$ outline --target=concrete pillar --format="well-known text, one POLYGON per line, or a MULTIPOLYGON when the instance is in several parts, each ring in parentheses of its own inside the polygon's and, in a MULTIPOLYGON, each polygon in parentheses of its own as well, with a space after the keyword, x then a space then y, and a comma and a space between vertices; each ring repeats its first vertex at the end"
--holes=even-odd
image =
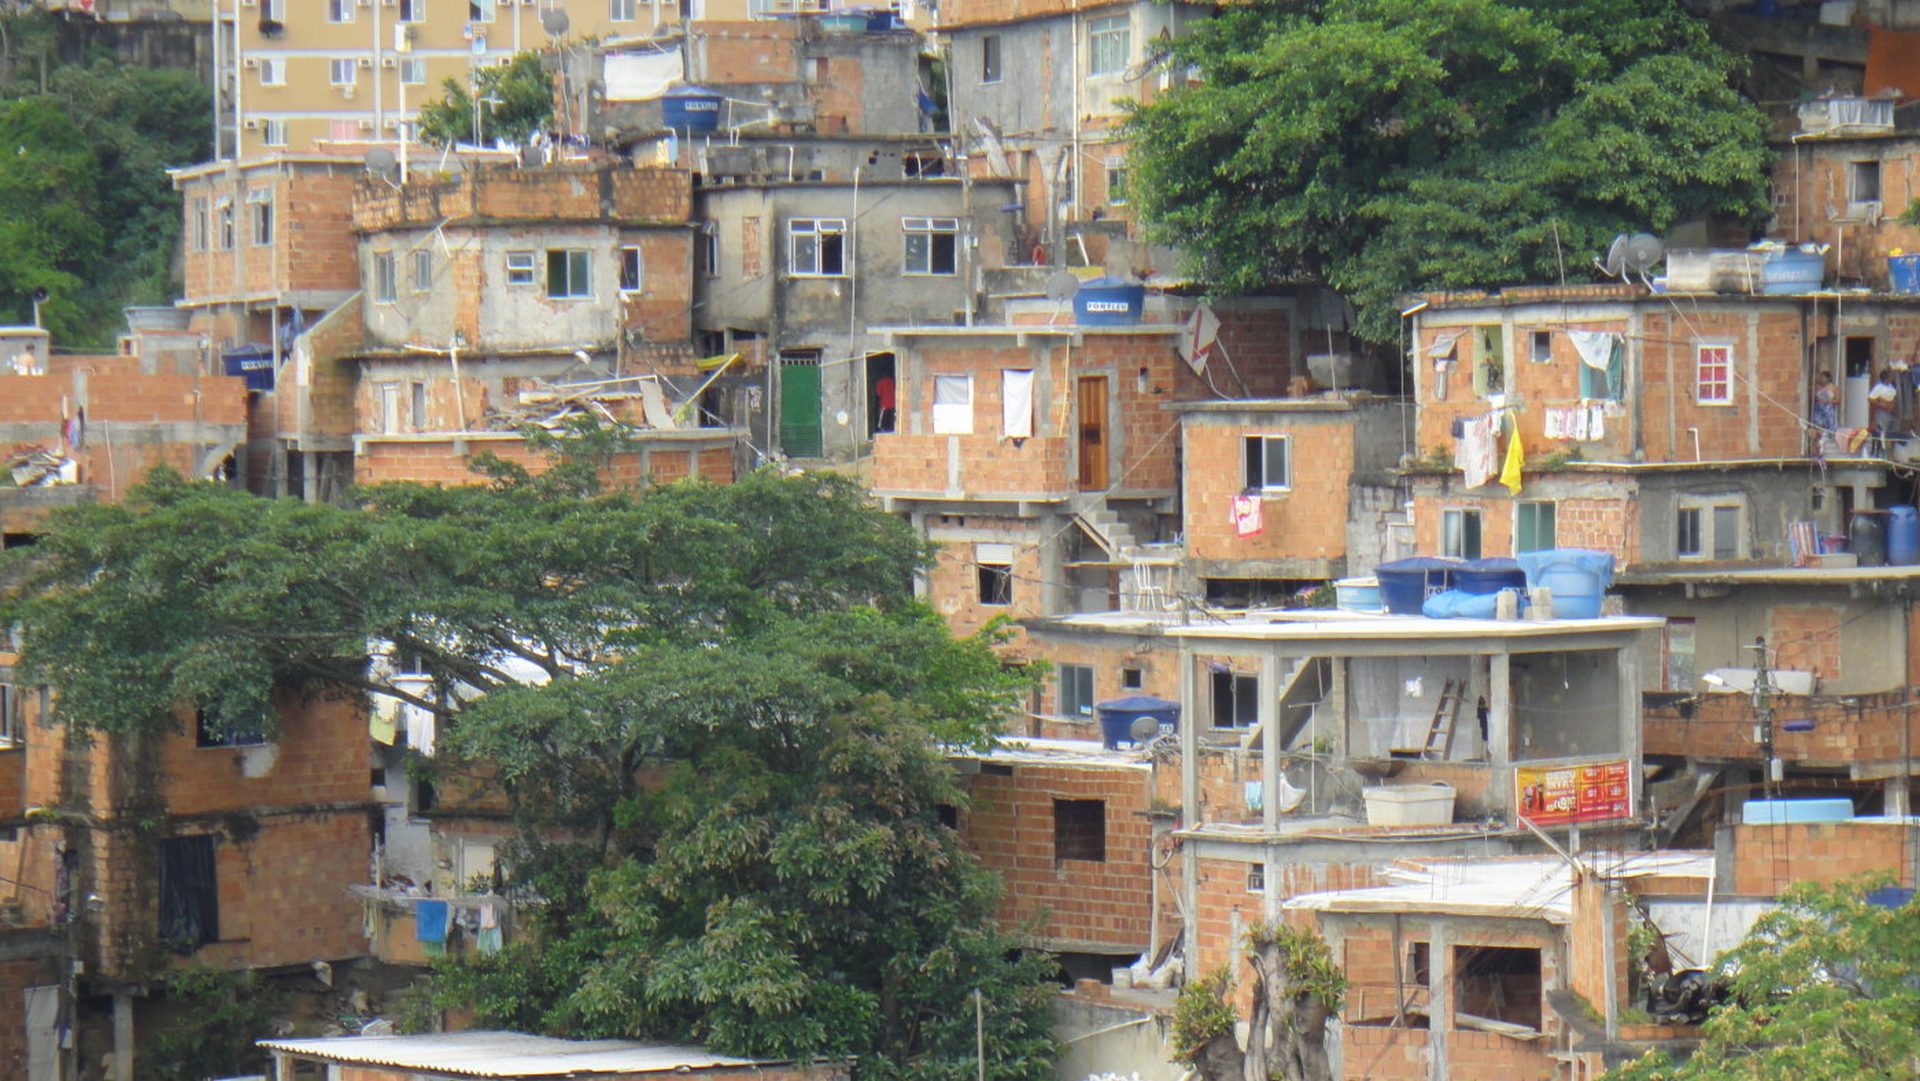
POLYGON ((113 1056, 112 1081, 134 1081, 134 1017, 132 996, 124 991, 113 995, 113 1056))
MULTIPOLYGON (((1198 725, 1195 719, 1202 715, 1197 708, 1193 650, 1183 643, 1179 653, 1179 698, 1182 708, 1182 723, 1178 726, 1181 754, 1182 800, 1179 828, 1191 830, 1199 824, 1200 788, 1198 765, 1198 725)), ((1200 972, 1196 959, 1197 933, 1198 867, 1193 845, 1190 840, 1182 846, 1182 885, 1185 901, 1186 923, 1182 930, 1182 962, 1184 979, 1189 982, 1199 978, 1200 972)))
POLYGON ((1891 816, 1906 816, 1911 814, 1910 778, 1903 774, 1888 779, 1885 784, 1884 813, 1891 816))
POLYGON ((1628 762, 1630 808, 1637 814, 1640 807, 1644 780, 1640 766, 1642 755, 1642 718, 1643 710, 1640 643, 1636 642, 1633 646, 1620 649, 1617 654, 1617 675, 1619 686, 1619 745, 1628 762))
POLYGON ((1511 688, 1509 656, 1505 651, 1487 656, 1489 688, 1488 742, 1487 755, 1490 766, 1491 801, 1494 806, 1506 806, 1510 815, 1517 810, 1510 805, 1513 795, 1512 757, 1513 753, 1513 730, 1511 716, 1511 688))
POLYGON ((1451 946, 1447 936, 1447 926, 1445 920, 1432 920, 1429 925, 1429 1023, 1430 1081, 1449 1081, 1447 1054, 1452 1007, 1451 998, 1451 946))
POLYGON ((1271 650, 1259 657, 1257 673, 1257 724, 1261 732, 1262 828, 1270 835, 1278 830, 1280 812, 1277 797, 1280 775, 1278 745, 1281 737, 1278 705, 1279 685, 1279 659, 1271 650))

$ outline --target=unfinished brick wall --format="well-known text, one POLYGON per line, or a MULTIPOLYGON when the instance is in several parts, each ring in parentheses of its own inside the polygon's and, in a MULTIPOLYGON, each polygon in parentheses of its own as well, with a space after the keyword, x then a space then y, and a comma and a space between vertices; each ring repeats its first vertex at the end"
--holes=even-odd
POLYGON ((1013 764, 1011 775, 983 771, 966 779, 972 805, 961 815, 960 833, 984 865, 1000 874, 1004 884, 999 915, 1003 926, 1017 928, 1038 917, 1040 933, 1053 947, 1119 953, 1145 949, 1149 940, 1151 823, 1147 815, 1152 786, 1145 768, 1029 765, 1013 764), (1104 805, 1104 861, 1062 859, 1055 846, 1056 800, 1101 801, 1104 805))
MULTIPOLYGON (((1774 749, 1776 756, 1796 765, 1835 767, 1904 761, 1908 750, 1920 746, 1920 708, 1909 707, 1906 693, 1897 691, 1851 697, 1837 701, 1819 701, 1789 695, 1774 698, 1774 749), (1785 720, 1811 719, 1815 726, 1809 731, 1786 731, 1785 720)), ((1709 759, 1759 760, 1761 753, 1752 736, 1756 719, 1751 699, 1745 694, 1707 694, 1693 700, 1676 702, 1669 696, 1653 697, 1643 712, 1643 753, 1709 759)))
POLYGON ((30 957, 0 961, 0 1002, 7 1003, 7 1009, 0 1012, 0 1077, 28 1078, 25 992, 31 987, 57 987, 60 980, 56 941, 39 929, 0 931, 0 943, 28 950, 43 950, 47 957, 30 957))
POLYGON ((1743 824, 1733 827, 1735 859, 1734 893, 1770 897, 1794 882, 1832 883, 1851 876, 1869 872, 1890 872, 1901 885, 1914 885, 1914 869, 1908 855, 1912 827, 1893 822, 1844 822, 1772 824, 1743 824))
POLYGON ((349 291, 360 287, 352 227, 354 190, 365 174, 362 163, 344 160, 338 164, 304 164, 212 172, 182 180, 185 300, 190 304, 214 299, 298 291, 349 291), (273 209, 273 240, 267 245, 254 244, 253 205, 246 201, 251 191, 268 191, 273 209), (230 200, 234 211, 234 247, 223 248, 217 205, 221 199, 230 200), (208 243, 204 249, 197 244, 198 201, 204 198, 208 216, 208 243))
MULTIPOLYGON (((355 459, 355 482, 361 484, 404 481, 455 486, 482 483, 484 478, 470 469, 469 457, 487 450, 538 475, 552 464, 544 454, 534 451, 516 434, 496 438, 467 437, 463 449, 452 439, 366 439, 355 459)), ((716 429, 713 435, 652 444, 615 456, 601 478, 608 490, 631 490, 647 485, 668 483, 697 474, 716 483, 730 483, 734 478, 731 435, 716 429)))
POLYGON ((948 622, 956 635, 972 635, 998 616, 1018 620, 1045 614, 1041 545, 1048 540, 1038 523, 1019 519, 967 516, 968 539, 947 539, 940 528, 930 527, 930 535, 938 544, 933 565, 927 573, 927 600, 948 622), (1012 543, 1013 551, 1011 605, 987 604, 982 601, 979 566, 975 545, 979 543, 1012 543))
POLYGON ((362 182, 353 199, 353 227, 364 233, 407 227, 435 227, 447 219, 498 223, 540 221, 608 221, 624 223, 686 223, 691 216, 691 178, 682 170, 634 166, 624 163, 547 166, 531 170, 509 165, 477 167, 455 178, 415 178, 402 188, 376 181, 362 182))
POLYGON ((686 340, 691 335, 693 233, 684 229, 657 229, 638 233, 626 232, 620 239, 621 245, 639 247, 642 267, 642 291, 621 293, 622 326, 640 332, 648 342, 673 342, 686 340))
POLYGON ((341 358, 360 349, 364 339, 363 306, 355 300, 336 308, 308 331, 306 337, 310 354, 306 362, 305 382, 302 386, 292 368, 284 368, 281 378, 288 381, 272 392, 278 433, 303 432, 299 408, 303 397, 308 407, 304 435, 346 437, 356 431, 356 372, 354 366, 341 358))
POLYGON ((1250 414, 1235 418, 1189 416, 1186 420, 1183 519, 1188 556, 1199 559, 1228 561, 1291 559, 1343 564, 1346 554, 1346 531, 1355 448, 1353 414, 1250 414), (1263 527, 1260 533, 1241 538, 1231 520, 1232 502, 1245 491, 1245 438, 1256 435, 1286 435, 1291 473, 1289 490, 1255 492, 1262 505, 1263 527))
POLYGON ((941 23, 947 26, 963 26, 1002 23, 1051 16, 1064 17, 1075 11, 1083 13, 1106 7, 1122 7, 1118 0, 1111 0, 1075 6, 1070 0, 951 0, 941 10, 941 23))
POLYGON ((1415 481, 1413 516, 1416 551, 1426 556, 1443 553, 1445 513, 1450 510, 1477 511, 1481 517, 1481 557, 1504 557, 1514 555, 1516 503, 1542 500, 1554 503, 1555 546, 1587 548, 1613 552, 1617 567, 1630 566, 1640 558, 1640 516, 1635 482, 1575 473, 1547 474, 1525 474, 1522 491, 1515 496, 1496 483, 1475 489, 1463 489, 1458 473, 1447 477, 1424 475, 1415 481), (1559 498, 1558 493, 1573 484, 1585 489, 1609 485, 1618 495, 1559 498))
POLYGON ((1812 671, 1823 680, 1837 680, 1842 674, 1841 630, 1844 614, 1839 606, 1783 606, 1770 608, 1767 641, 1774 651, 1773 665, 1784 670, 1812 671))
MULTIPOLYGON (((1069 716, 1061 712, 1059 665, 1081 665, 1093 669, 1093 699, 1096 703, 1127 695, 1146 694, 1177 702, 1179 696, 1177 660, 1156 637, 1121 635, 1098 637, 1052 633, 1042 629, 1028 632, 1033 653, 1056 666, 1038 695, 1038 735, 1047 738, 1098 740, 1102 738, 1097 721, 1093 716, 1069 716), (1139 672, 1139 687, 1123 686, 1123 673, 1129 669, 1139 672)), ((1178 802, 1177 771, 1164 771, 1174 775, 1174 794, 1169 802, 1178 802)))
POLYGON ((1776 220, 1787 240, 1836 245, 1827 257, 1829 281, 1839 276, 1865 281, 1878 291, 1888 287, 1888 255, 1891 250, 1920 251, 1920 230, 1899 220, 1898 211, 1908 206, 1920 193, 1913 180, 1920 149, 1910 137, 1892 141, 1875 140, 1803 141, 1777 159, 1772 183, 1776 220), (1854 161, 1880 161, 1880 204, 1886 211, 1870 220, 1849 213, 1850 170, 1854 161))
POLYGON ((1749 303, 1721 307, 1691 307, 1683 313, 1651 306, 1644 311, 1642 332, 1646 339, 1640 387, 1644 445, 1647 461, 1692 461, 1696 430, 1701 454, 1705 460, 1799 456, 1804 445, 1801 418, 1806 411, 1808 392, 1803 374, 1805 347, 1799 310, 1758 312, 1749 303), (1732 344, 1734 372, 1731 404, 1705 404, 1697 402, 1697 345, 1704 343, 1732 344), (1760 368, 1755 371, 1755 350, 1760 368))
MULTIPOLYGON (((1546 410, 1580 403, 1582 360, 1564 330, 1571 329, 1628 333, 1629 325, 1624 305, 1618 317, 1572 322, 1517 323, 1504 339, 1508 384, 1504 389, 1509 407, 1515 406, 1523 445, 1530 455, 1543 455, 1580 446, 1588 459, 1623 460, 1632 450, 1625 416, 1608 418, 1604 439, 1577 444, 1570 439, 1547 439, 1545 431, 1546 410), (1531 360, 1534 331, 1548 331, 1548 361, 1531 360)), ((1480 322, 1438 325, 1436 320, 1423 325, 1412 369, 1419 384, 1420 409, 1416 445, 1421 452, 1452 447, 1452 426, 1456 418, 1480 416, 1490 411, 1487 400, 1474 394, 1474 369, 1480 360, 1478 327, 1500 327, 1502 311, 1488 308, 1480 322), (1452 337, 1454 361, 1446 368, 1446 398, 1437 398, 1434 392, 1442 368, 1430 354, 1436 343, 1452 337)))

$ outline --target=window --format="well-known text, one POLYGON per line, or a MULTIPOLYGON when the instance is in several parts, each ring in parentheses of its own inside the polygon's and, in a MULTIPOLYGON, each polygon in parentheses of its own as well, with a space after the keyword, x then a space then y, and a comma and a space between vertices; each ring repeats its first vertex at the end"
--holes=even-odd
POLYGON ((902 219, 904 238, 903 273, 910 275, 954 275, 957 271, 957 245, 958 223, 957 218, 907 217, 902 219))
POLYGON ((636 16, 636 0, 609 0, 609 17, 611 21, 619 22, 632 21, 636 16))
POLYGON ((401 84, 417 86, 425 85, 427 81, 427 64, 425 58, 415 57, 406 57, 401 59, 399 69, 401 84))
POLYGON ((1290 488, 1289 438, 1285 436, 1264 435, 1244 437, 1244 491, 1284 491, 1290 488))
POLYGON ((590 298, 592 294, 589 253, 582 249, 549 249, 547 253, 547 296, 551 298, 590 298))
POLYGON ((209 200, 205 197, 196 197, 192 202, 192 229, 191 233, 193 250, 203 252, 208 250, 210 242, 210 223, 209 200))
POLYGON ((476 23, 489 23, 493 21, 495 12, 496 0, 468 0, 468 21, 476 23))
POLYGON ((219 939, 215 838, 211 835, 164 838, 157 842, 159 911, 157 928, 160 941, 176 953, 187 954, 219 939))
POLYGON ((276 86, 285 85, 286 79, 286 60, 282 58, 260 58, 259 75, 259 83, 263 86, 276 86))
POLYGON ((426 21, 426 0, 399 0, 399 20, 404 23, 417 23, 426 21))
POLYGON ((1745 550, 1744 503, 1723 500, 1716 503, 1710 498, 1683 505, 1676 510, 1675 553, 1678 559, 1737 560, 1743 558, 1745 550))
POLYGON ((1705 552, 1702 543, 1701 526, 1702 511, 1698 508, 1683 508, 1676 513, 1676 555, 1682 558, 1699 557, 1705 552))
POLYGON ((1475 328, 1475 361, 1473 371, 1474 392, 1477 396, 1486 397, 1504 392, 1505 342, 1501 326, 1483 326, 1475 328))
POLYGON ((424 431, 428 429, 428 406, 427 385, 423 380, 410 383, 410 416, 411 426, 414 431, 424 431))
POLYGON ((274 237, 274 204, 272 191, 264 188, 248 192, 247 198, 250 214, 252 242, 255 246, 264 246, 272 244, 274 237))
POLYGON ((0 749, 17 748, 24 745, 24 705, 25 695, 14 684, 0 682, 0 749))
POLYGON ((1128 16, 1123 15, 1091 19, 1088 23, 1089 55, 1088 76, 1104 76, 1120 74, 1127 66, 1130 50, 1130 32, 1128 16))
POLYGON ((375 252, 373 259, 374 283, 373 298, 376 303, 391 303, 395 301, 397 293, 396 264, 394 253, 390 251, 375 252))
POLYGON ((508 285, 532 285, 535 281, 535 253, 531 251, 508 251, 505 258, 508 285))
POLYGON ((1070 800, 1054 799, 1054 843, 1056 864, 1068 860, 1105 862, 1105 800, 1070 800))
POLYGON ((1616 335, 1613 339, 1605 370, 1596 369, 1583 361, 1578 366, 1580 377, 1580 396, 1585 399, 1619 401, 1623 396, 1624 339, 1616 335))
POLYGON ((1449 509, 1442 512, 1442 554, 1449 557, 1467 559, 1477 559, 1481 557, 1481 513, 1477 510, 1449 509))
POLYGON ((942 375, 935 377, 932 421, 934 434, 972 434, 973 425, 972 377, 942 375))
POLYGON ((260 718, 224 719, 210 719, 204 707, 195 711, 195 746, 202 748, 235 747, 264 745, 267 741, 264 720, 260 718))
POLYGON ((1514 552, 1519 553, 1545 550, 1555 548, 1556 505, 1550 501, 1522 501, 1515 504, 1515 533, 1514 552))
POLYGON ((1247 875, 1247 891, 1254 893, 1264 892, 1266 887, 1264 863, 1249 863, 1247 875))
POLYGON ((999 83, 1002 79, 1002 40, 999 34, 989 34, 982 37, 982 54, 981 81, 985 83, 999 83))
POLYGON ((1121 671, 1121 688, 1128 690, 1140 690, 1143 686, 1143 670, 1136 667, 1124 667, 1121 671))
POLYGON ((845 219, 794 219, 789 222, 789 272, 795 276, 837 276, 845 274, 844 255, 845 219))
POLYGON ((326 9, 328 22, 337 24, 353 22, 354 16, 355 0, 325 0, 326 9))
POLYGON ((1690 618, 1668 618, 1664 629, 1665 689, 1671 691, 1693 691, 1696 679, 1695 652, 1695 620, 1690 618))
POLYGON ((1881 202, 1881 167, 1879 161, 1856 161, 1848 164, 1848 198, 1850 211, 1858 213, 1878 209, 1881 202))
POLYGON ((1546 363, 1552 360, 1552 332, 1548 330, 1532 330, 1529 336, 1529 359, 1536 363, 1546 363))
POLYGON ((706 277, 718 277, 720 270, 720 250, 718 229, 715 223, 709 222, 702 225, 702 238, 703 270, 706 277))
POLYGON ((350 58, 335 58, 330 61, 330 80, 332 85, 337 87, 352 86, 357 82, 357 72, 355 60, 350 58))
POLYGON ((265 146, 274 147, 284 147, 288 144, 287 124, 286 120, 269 119, 262 121, 262 141, 265 146))
POLYGON ((1129 200, 1128 190, 1129 186, 1129 170, 1122 162, 1109 162, 1106 167, 1106 200, 1109 205, 1118 206, 1126 205, 1129 200))
POLYGON ((977 569, 978 598, 980 605, 1005 606, 1012 603, 1013 576, 1012 572, 1013 550, 1011 544, 995 543, 977 543, 974 547, 974 556, 977 569))
POLYGON ((261 0, 261 18, 263 22, 281 23, 285 22, 284 9, 284 0, 261 0))
POLYGON ((1704 404, 1730 404, 1732 400, 1732 346, 1725 344, 1706 344, 1697 347, 1696 380, 1696 397, 1698 402, 1704 404))
POLYGON ((399 412, 400 396, 400 384, 396 382, 378 383, 376 387, 379 427, 380 434, 397 434, 400 430, 399 412))
POLYGON ((1256 676, 1216 670, 1211 673, 1211 692, 1213 727, 1218 728, 1251 727, 1258 719, 1258 680, 1256 676))
POLYGON ((1541 951, 1536 948, 1460 946, 1454 948, 1453 965, 1455 989, 1454 1008, 1456 1013, 1473 1015, 1537 1030, 1541 1028, 1543 988, 1541 970, 1541 951))
POLYGON ((220 250, 232 250, 235 246, 235 213, 231 200, 223 197, 219 202, 217 208, 218 237, 220 250))
POLYGON ((640 248, 632 246, 620 248, 619 279, 618 289, 622 292, 639 292, 642 287, 642 265, 640 248))
POLYGON ((1089 665, 1060 664, 1058 668, 1058 715, 1070 718, 1092 717, 1094 697, 1094 669, 1089 665))
POLYGON ((411 252, 411 287, 414 292, 421 293, 431 291, 433 272, 431 250, 422 249, 411 252))
POLYGON ((1740 555, 1740 542, 1742 538, 1741 521, 1741 508, 1736 505, 1717 505, 1712 508, 1712 553, 1715 560, 1739 559, 1740 555))

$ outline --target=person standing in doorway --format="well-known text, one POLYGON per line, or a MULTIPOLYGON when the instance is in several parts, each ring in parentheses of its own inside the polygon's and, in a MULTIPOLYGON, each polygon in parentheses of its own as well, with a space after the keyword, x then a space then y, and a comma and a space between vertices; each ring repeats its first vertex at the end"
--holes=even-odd
POLYGON ((1877 452, 1884 455, 1897 415, 1898 392, 1894 384, 1892 370, 1883 368, 1868 394, 1870 422, 1877 448, 1877 452))
POLYGON ((896 421, 896 400, 895 379, 890 375, 884 375, 876 380, 873 387, 877 410, 875 432, 894 432, 896 421))

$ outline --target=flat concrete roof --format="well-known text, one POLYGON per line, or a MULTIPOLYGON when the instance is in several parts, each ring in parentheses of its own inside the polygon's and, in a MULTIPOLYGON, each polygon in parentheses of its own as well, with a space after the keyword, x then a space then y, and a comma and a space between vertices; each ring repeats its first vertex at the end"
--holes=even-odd
MULTIPOLYGON (((1384 876, 1396 884, 1381 887, 1303 894, 1283 902, 1286 909, 1357 914, 1423 914, 1494 918, 1528 918, 1563 924, 1572 921, 1572 868, 1556 855, 1462 860, 1405 860, 1387 869, 1384 876)), ((1580 862, 1607 880, 1651 876, 1710 878, 1714 872, 1714 856, 1707 852, 1670 850, 1651 852, 1581 854, 1580 862)))
POLYGON ((614 1040, 575 1041, 510 1032, 471 1031, 407 1036, 369 1036, 257 1041, 263 1049, 335 1062, 483 1078, 564 1077, 701 1070, 722 1067, 747 1067, 779 1064, 775 1061, 719 1056, 697 1046, 614 1040))
POLYGON ((1114 770, 1149 772, 1152 768, 1145 750, 1109 750, 1100 741, 1032 738, 1008 738, 986 751, 957 747, 948 751, 949 758, 1008 764, 1079 767, 1114 770))
POLYGON ((1283 616, 1168 628, 1167 634, 1183 638, 1325 643, 1333 641, 1413 641, 1530 640, 1661 629, 1666 621, 1658 617, 1624 616, 1543 621, 1463 619, 1433 619, 1411 616, 1369 616, 1348 612, 1316 610, 1311 612, 1288 612, 1283 616))
POLYGON ((1798 584, 1821 585, 1886 581, 1910 582, 1920 578, 1920 566, 1889 566, 1860 568, 1783 567, 1742 569, 1727 568, 1636 571, 1616 576, 1616 585, 1703 584, 1798 584))

